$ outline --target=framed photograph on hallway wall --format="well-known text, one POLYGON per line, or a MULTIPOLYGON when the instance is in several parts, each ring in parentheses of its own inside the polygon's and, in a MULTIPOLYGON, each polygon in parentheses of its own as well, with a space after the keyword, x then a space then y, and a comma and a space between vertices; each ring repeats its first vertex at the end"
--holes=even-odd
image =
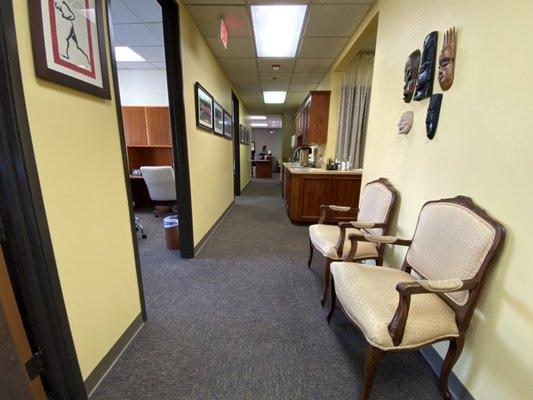
POLYGON ((213 130, 213 103, 214 105, 213 97, 209 93, 200 83, 196 82, 195 85, 195 99, 196 119, 196 123, 198 127, 211 131, 213 130))
POLYGON ((224 134, 224 111, 222 107, 218 102, 214 101, 213 103, 214 117, 214 123, 213 132, 218 135, 223 136, 224 134))
POLYGON ((230 140, 233 138, 233 122, 231 114, 230 114, 226 111, 224 111, 224 137, 230 140))
POLYGON ((102 2, 98 0, 27 0, 29 5, 30 23, 35 70, 38 77, 103 98, 110 99, 108 67, 106 55, 104 22, 102 2))

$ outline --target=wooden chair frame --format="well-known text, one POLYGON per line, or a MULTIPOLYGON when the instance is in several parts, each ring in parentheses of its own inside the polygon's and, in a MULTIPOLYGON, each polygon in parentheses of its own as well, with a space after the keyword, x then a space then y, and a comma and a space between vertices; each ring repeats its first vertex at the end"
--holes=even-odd
MULTIPOLYGON (((379 179, 366 183, 365 187, 372 184, 379 183, 385 186, 392 193, 392 199, 386 214, 385 223, 358 223, 357 220, 353 221, 342 221, 338 223, 340 230, 339 238, 337 242, 336 249, 339 259, 334 259, 327 257, 323 270, 323 289, 321 297, 321 305, 324 306, 328 294, 330 278, 331 278, 330 265, 333 261, 345 260, 356 261, 375 260, 377 264, 381 264, 383 259, 384 246, 378 242, 378 254, 376 257, 354 258, 357 248, 352 242, 351 247, 347 255, 343 257, 343 251, 347 228, 359 228, 365 232, 370 233, 365 229, 371 229, 382 228, 385 235, 389 228, 393 212, 395 208, 398 195, 396 190, 387 178, 379 178, 379 179)), ((359 212, 358 208, 329 205, 321 205, 320 209, 321 211, 318 224, 323 224, 329 217, 331 212, 344 213, 359 212)), ((309 241, 309 247, 310 249, 308 263, 308 268, 310 268, 313 257, 314 246, 310 238, 309 241)))
MULTIPOLYGON (((448 380, 454 365, 458 359, 463 349, 466 333, 492 260, 502 246, 505 236, 505 230, 503 226, 492 218, 469 198, 464 196, 456 196, 458 197, 426 202, 424 206, 435 203, 452 203, 460 205, 470 210, 493 227, 495 231, 495 237, 488 252, 484 258, 478 271, 472 279, 463 280, 460 287, 448 290, 435 291, 429 290, 417 282, 402 282, 397 284, 396 289, 399 293, 399 301, 397 309, 388 326, 388 330, 394 345, 397 346, 401 344, 408 316, 411 296, 422 293, 436 293, 455 313, 455 318, 459 332, 459 337, 446 337, 437 339, 429 344, 441 341, 449 340, 450 344, 441 369, 439 384, 439 391, 443 399, 452 399, 448 386, 448 380), (459 305, 452 301, 445 293, 469 290, 469 296, 465 305, 459 305)), ((366 348, 363 384, 359 399, 368 400, 379 360, 384 354, 391 353, 416 350, 423 346, 406 349, 390 350, 384 351, 367 342, 366 348)), ((349 239, 356 247, 358 241, 380 241, 380 236, 350 234, 349 239)), ((332 276, 331 281, 332 302, 327 317, 328 324, 330 322, 335 309, 337 298, 335 292, 334 280, 332 276)), ((388 237, 382 237, 382 243, 395 245, 410 246, 412 241, 388 237)), ((414 270, 423 279, 427 279, 418 271, 405 258, 401 270, 408 273, 414 270)), ((339 301, 340 307, 349 319, 357 326, 339 301)))

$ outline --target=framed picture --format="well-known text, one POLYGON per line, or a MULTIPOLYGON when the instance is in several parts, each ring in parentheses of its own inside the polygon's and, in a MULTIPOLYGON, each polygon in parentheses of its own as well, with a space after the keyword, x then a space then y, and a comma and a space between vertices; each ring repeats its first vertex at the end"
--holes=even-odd
POLYGON ((255 151, 255 142, 251 142, 251 151, 255 151))
POLYGON ((231 140, 233 137, 233 122, 232 117, 228 112, 224 111, 224 135, 226 138, 231 140))
POLYGON ((216 134, 223 136, 224 134, 224 111, 223 109, 218 102, 214 101, 213 103, 214 117, 214 123, 213 132, 216 134))
POLYGON ((240 141, 241 144, 245 144, 245 127, 243 125, 239 125, 240 141))
POLYGON ((208 130, 213 131, 213 98, 206 89, 202 87, 201 83, 195 82, 195 97, 196 119, 196 123, 198 127, 208 130))
POLYGON ((246 144, 249 145, 250 145, 250 136, 248 131, 246 128, 245 132, 246 144))
POLYGON ((99 0, 27 0, 29 5, 30 22, 35 70, 38 77, 100 97, 110 99, 110 93, 108 69, 105 44, 105 34, 103 12, 103 2, 99 0))

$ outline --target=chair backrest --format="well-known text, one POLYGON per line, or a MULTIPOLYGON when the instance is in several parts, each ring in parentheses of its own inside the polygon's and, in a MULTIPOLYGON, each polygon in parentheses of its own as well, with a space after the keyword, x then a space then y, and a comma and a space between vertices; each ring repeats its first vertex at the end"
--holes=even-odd
MULTIPOLYGON (((367 183, 362 192, 357 222, 369 222, 389 224, 395 204, 397 196, 396 190, 388 180, 384 178, 380 178, 380 179, 367 183)), ((375 229, 368 229, 372 234, 381 235, 386 234, 386 229, 380 228, 375 229)))
POLYGON ((174 171, 172 167, 168 166, 144 166, 140 168, 143 177, 147 186, 150 197, 153 201, 176 201, 176 193, 174 171))
MULTIPOLYGON (((485 211, 480 208, 468 197, 459 196, 454 198, 428 202, 422 208, 411 244, 406 255, 404 267, 409 267, 427 279, 442 279, 457 278, 462 280, 475 279, 482 281, 490 263, 500 246, 505 235, 503 226, 490 217, 485 211)), ((474 291, 462 291, 444 294, 451 302, 452 307, 457 309, 475 304, 476 298, 470 299, 474 291)), ((475 298, 479 289, 475 289, 475 298)))

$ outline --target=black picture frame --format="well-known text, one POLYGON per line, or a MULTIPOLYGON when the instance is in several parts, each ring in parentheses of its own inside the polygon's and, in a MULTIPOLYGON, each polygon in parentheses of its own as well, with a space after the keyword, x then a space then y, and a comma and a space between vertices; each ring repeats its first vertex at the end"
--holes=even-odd
POLYGON ((213 133, 220 136, 224 136, 224 110, 222 106, 216 101, 213 101, 213 133), (220 126, 217 125, 220 124, 220 126))
POLYGON ((199 82, 195 82, 195 103, 196 123, 197 127, 207 131, 213 131, 214 108, 213 104, 214 102, 213 97, 199 82), (200 100, 206 103, 201 104, 208 109, 202 110, 200 106, 200 100), (209 115, 205 114, 209 111, 209 115), (210 122, 207 121, 210 119, 210 122))
POLYGON ((74 22, 76 18, 83 15, 76 10, 72 11, 68 4, 63 2, 64 10, 60 11, 61 15, 68 14, 63 18, 69 22, 62 22, 68 27, 68 23, 72 28, 68 32, 69 38, 73 33, 77 38, 75 43, 72 38, 65 42, 71 45, 65 49, 61 49, 57 29, 56 13, 44 20, 42 11, 43 7, 51 7, 51 3, 47 0, 28 0, 34 65, 37 77, 65 86, 106 99, 111 99, 104 24, 103 2, 98 0, 90 0, 94 5, 95 30, 90 24, 91 18, 87 16, 88 31, 87 38, 87 48, 83 48, 81 32, 76 32, 74 22), (87 66, 79 65, 74 59, 71 63, 69 53, 74 46, 78 57, 87 58, 87 66), (45 26, 50 26, 50 30, 46 34, 46 38, 51 38, 45 41, 45 26), (53 65, 55 69, 49 68, 49 62, 53 65), (67 58, 62 50, 66 50, 67 58), (46 59, 48 52, 50 60, 46 59), (95 34, 98 38, 91 38, 95 34), (68 20, 69 15, 74 17, 68 20), (97 50, 93 51, 96 44, 97 50), (97 61, 95 55, 99 56, 97 61))
POLYGON ((233 120, 231 114, 224 110, 224 137, 229 140, 233 140, 233 120))

